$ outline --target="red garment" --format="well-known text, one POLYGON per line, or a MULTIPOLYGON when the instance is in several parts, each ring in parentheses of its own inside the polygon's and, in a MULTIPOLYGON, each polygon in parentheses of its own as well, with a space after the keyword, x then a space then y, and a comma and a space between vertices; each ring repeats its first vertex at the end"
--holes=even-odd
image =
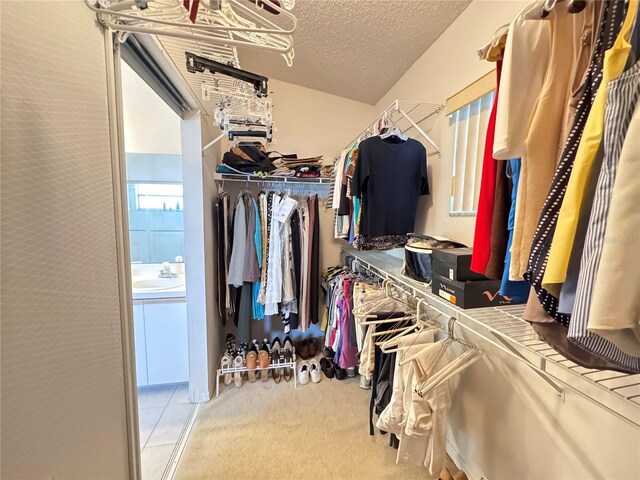
POLYGON ((488 124, 484 150, 482 174, 474 237, 471 265, 471 270, 477 273, 485 274, 491 252, 491 231, 493 215, 496 184, 497 161, 493 157, 493 150, 496 116, 502 61, 496 61, 497 84, 493 104, 488 124))

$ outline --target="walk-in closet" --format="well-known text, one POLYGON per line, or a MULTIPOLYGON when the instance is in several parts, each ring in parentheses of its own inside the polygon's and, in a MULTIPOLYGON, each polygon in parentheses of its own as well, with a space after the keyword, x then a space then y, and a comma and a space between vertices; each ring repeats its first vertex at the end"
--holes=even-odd
POLYGON ((337 480, 638 480, 640 470, 640 0, 78 0, 1 3, 2 272, 1 477, 8 479, 61 478, 156 480, 258 479, 337 480))

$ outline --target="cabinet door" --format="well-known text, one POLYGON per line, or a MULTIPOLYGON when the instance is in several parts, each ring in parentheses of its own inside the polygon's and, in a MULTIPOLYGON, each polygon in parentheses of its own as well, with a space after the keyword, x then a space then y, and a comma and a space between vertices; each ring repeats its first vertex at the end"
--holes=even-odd
POLYGON ((184 382, 189 380, 188 357, 188 347, 186 302, 152 303, 145 302, 144 309, 148 381, 149 385, 184 382))
POLYGON ((136 366, 137 386, 144 386, 148 385, 147 366, 147 358, 145 333, 144 318, 144 308, 142 303, 138 304, 134 303, 133 307, 134 325, 135 356, 136 360, 136 366))

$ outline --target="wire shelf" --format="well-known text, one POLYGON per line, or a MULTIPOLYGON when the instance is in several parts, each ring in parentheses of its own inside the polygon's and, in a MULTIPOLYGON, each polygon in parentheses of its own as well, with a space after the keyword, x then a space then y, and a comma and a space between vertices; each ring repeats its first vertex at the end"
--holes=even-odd
POLYGON ((459 325, 505 352, 514 358, 525 363, 530 367, 555 389, 558 397, 564 399, 564 389, 568 388, 628 423, 640 429, 640 376, 605 370, 593 370, 582 367, 564 357, 539 338, 529 323, 522 319, 524 305, 511 305, 507 306, 464 310, 431 293, 430 286, 408 279, 401 274, 403 260, 383 252, 361 251, 344 247, 343 254, 354 258, 369 271, 382 278, 391 280, 398 286, 418 298, 424 299, 430 307, 445 316, 456 318, 459 325))
POLYGON ((348 143, 344 149, 348 148, 361 138, 367 135, 378 135, 378 125, 381 120, 386 119, 397 126, 404 134, 415 128, 422 137, 434 148, 436 153, 440 153, 440 148, 431 138, 428 134, 423 131, 420 124, 429 118, 439 113, 444 109, 444 105, 424 102, 407 101, 395 100, 382 112, 357 136, 348 143))
POLYGON ((292 177, 266 176, 235 174, 224 174, 215 172, 213 175, 214 180, 218 182, 228 181, 233 182, 263 183, 267 182, 272 183, 299 184, 310 185, 329 185, 333 183, 333 179, 330 177, 304 178, 292 177))

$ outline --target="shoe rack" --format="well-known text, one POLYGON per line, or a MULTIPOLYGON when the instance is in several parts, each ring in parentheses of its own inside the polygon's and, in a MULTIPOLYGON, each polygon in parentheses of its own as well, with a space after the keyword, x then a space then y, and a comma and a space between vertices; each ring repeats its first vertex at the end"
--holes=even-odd
MULTIPOLYGON (((266 371, 284 368, 291 368, 293 371, 294 388, 297 388, 297 374, 296 355, 294 352, 291 359, 289 362, 284 357, 284 355, 281 355, 276 363, 270 361, 270 365, 266 368, 258 368, 254 369, 257 376, 261 371, 268 370, 266 371)), ((241 367, 237 367, 231 366, 223 368, 219 368, 217 371, 216 380, 216 399, 219 396, 220 378, 227 374, 241 373, 243 376, 245 372, 249 372, 249 369, 246 365, 246 360, 241 367)), ((258 381, 254 382, 258 384, 258 381)))

